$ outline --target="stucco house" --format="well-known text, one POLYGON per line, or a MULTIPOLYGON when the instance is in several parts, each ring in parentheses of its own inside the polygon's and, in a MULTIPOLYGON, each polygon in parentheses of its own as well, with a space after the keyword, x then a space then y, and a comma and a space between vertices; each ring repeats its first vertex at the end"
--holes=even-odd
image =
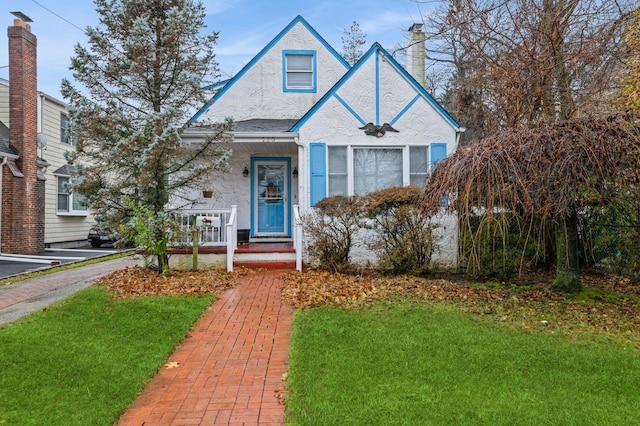
MULTIPOLYGON (((338 194, 361 194, 391 186, 421 184, 435 163, 456 150, 462 128, 430 95, 416 78, 424 80, 423 34, 419 24, 410 29, 414 42, 409 43, 409 73, 379 43, 374 43, 358 62, 351 67, 302 16, 297 16, 234 77, 213 87, 211 99, 192 119, 192 127, 183 134, 183 140, 196 143, 207 133, 209 124, 233 118, 231 172, 212 175, 210 188, 217 192, 212 198, 203 197, 193 207, 200 210, 234 208, 234 220, 240 236, 248 234, 251 241, 292 241, 300 252, 300 242, 296 242, 296 219, 307 212, 323 197, 338 194)), ((456 232, 448 229, 446 243, 450 257, 457 252, 456 232)), ((221 234, 228 219, 225 215, 221 222, 221 234)), ((444 219, 448 226, 455 226, 455 221, 444 219)), ((228 233, 228 240, 236 238, 228 233)))
POLYGON ((37 40, 27 23, 18 18, 8 30, 9 42, 9 81, 0 78, 0 162, 2 169, 0 180, 0 254, 39 254, 47 247, 75 247, 86 244, 88 231, 94 221, 81 199, 68 191, 66 185, 73 170, 64 157, 66 151, 74 150, 74 140, 67 130, 68 118, 66 104, 37 90, 37 40))

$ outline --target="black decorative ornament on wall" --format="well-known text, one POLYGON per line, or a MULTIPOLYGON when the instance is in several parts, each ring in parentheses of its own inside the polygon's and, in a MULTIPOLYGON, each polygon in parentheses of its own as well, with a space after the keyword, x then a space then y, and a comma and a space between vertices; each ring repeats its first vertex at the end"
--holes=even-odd
POLYGON ((387 132, 400 132, 393 128, 389 123, 385 123, 381 125, 375 125, 370 122, 364 126, 358 128, 364 131, 365 134, 371 136, 382 137, 387 132))

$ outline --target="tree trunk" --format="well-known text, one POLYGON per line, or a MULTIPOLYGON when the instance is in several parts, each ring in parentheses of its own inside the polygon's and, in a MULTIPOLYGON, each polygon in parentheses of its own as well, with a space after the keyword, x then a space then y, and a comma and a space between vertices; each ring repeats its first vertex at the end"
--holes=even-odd
POLYGON ((163 275, 164 276, 169 276, 170 274, 169 263, 168 255, 165 251, 165 253, 161 253, 157 254, 157 257, 159 269, 159 273, 163 275))
POLYGON ((582 285, 579 276, 578 245, 578 238, 577 219, 575 213, 560 217, 556 226, 556 253, 557 257, 556 272, 556 276, 551 286, 552 291, 567 293, 579 293, 582 289, 582 285))

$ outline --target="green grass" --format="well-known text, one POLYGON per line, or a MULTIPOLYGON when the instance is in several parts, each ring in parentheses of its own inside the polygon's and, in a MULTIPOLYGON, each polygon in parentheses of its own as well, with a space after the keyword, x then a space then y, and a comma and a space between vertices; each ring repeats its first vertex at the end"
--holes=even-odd
POLYGON ((214 296, 170 296, 115 299, 103 289, 90 287, 51 307, 0 329, 0 425, 112 425, 131 403, 210 303, 214 296))
POLYGON ((640 352, 636 349, 626 349, 598 338, 573 339, 548 332, 524 333, 461 314, 451 307, 406 302, 384 303, 356 310, 325 308, 297 311, 295 315, 288 380, 287 425, 627 425, 640 423, 640 352))

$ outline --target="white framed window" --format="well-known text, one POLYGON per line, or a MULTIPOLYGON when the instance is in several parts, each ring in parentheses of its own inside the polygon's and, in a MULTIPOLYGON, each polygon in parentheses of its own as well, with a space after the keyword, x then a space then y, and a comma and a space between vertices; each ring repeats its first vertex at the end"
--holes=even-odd
POLYGON ((317 79, 316 70, 316 52, 311 50, 283 50, 283 91, 288 92, 316 92, 316 83, 317 79))
POLYGON ((410 146, 409 149, 410 185, 417 186, 423 186, 430 171, 429 169, 428 152, 428 146, 410 146))
POLYGON ((328 195, 348 195, 348 171, 347 146, 330 146, 328 149, 328 195))
POLYGON ((346 145, 328 146, 323 142, 310 143, 310 206, 314 206, 318 201, 327 196, 338 195, 360 195, 394 186, 403 186, 408 185, 423 186, 426 178, 433 170, 436 164, 447 156, 447 143, 432 143, 428 145, 414 146, 362 146, 346 145))
POLYGON ((327 148, 328 158, 327 165, 328 195, 359 195, 393 186, 402 186, 404 181, 404 147, 361 147, 339 146, 330 146, 327 148))
POLYGON ((360 195, 390 187, 403 185, 403 152, 402 148, 358 148, 353 148, 353 191, 355 195, 360 195))
POLYGON ((70 178, 65 176, 57 176, 57 214, 62 215, 87 216, 87 208, 85 200, 81 195, 70 192, 68 187, 70 178))
POLYGON ((66 144, 73 145, 73 139, 70 134, 69 123, 69 118, 67 114, 61 111, 60 116, 60 141, 66 144))

